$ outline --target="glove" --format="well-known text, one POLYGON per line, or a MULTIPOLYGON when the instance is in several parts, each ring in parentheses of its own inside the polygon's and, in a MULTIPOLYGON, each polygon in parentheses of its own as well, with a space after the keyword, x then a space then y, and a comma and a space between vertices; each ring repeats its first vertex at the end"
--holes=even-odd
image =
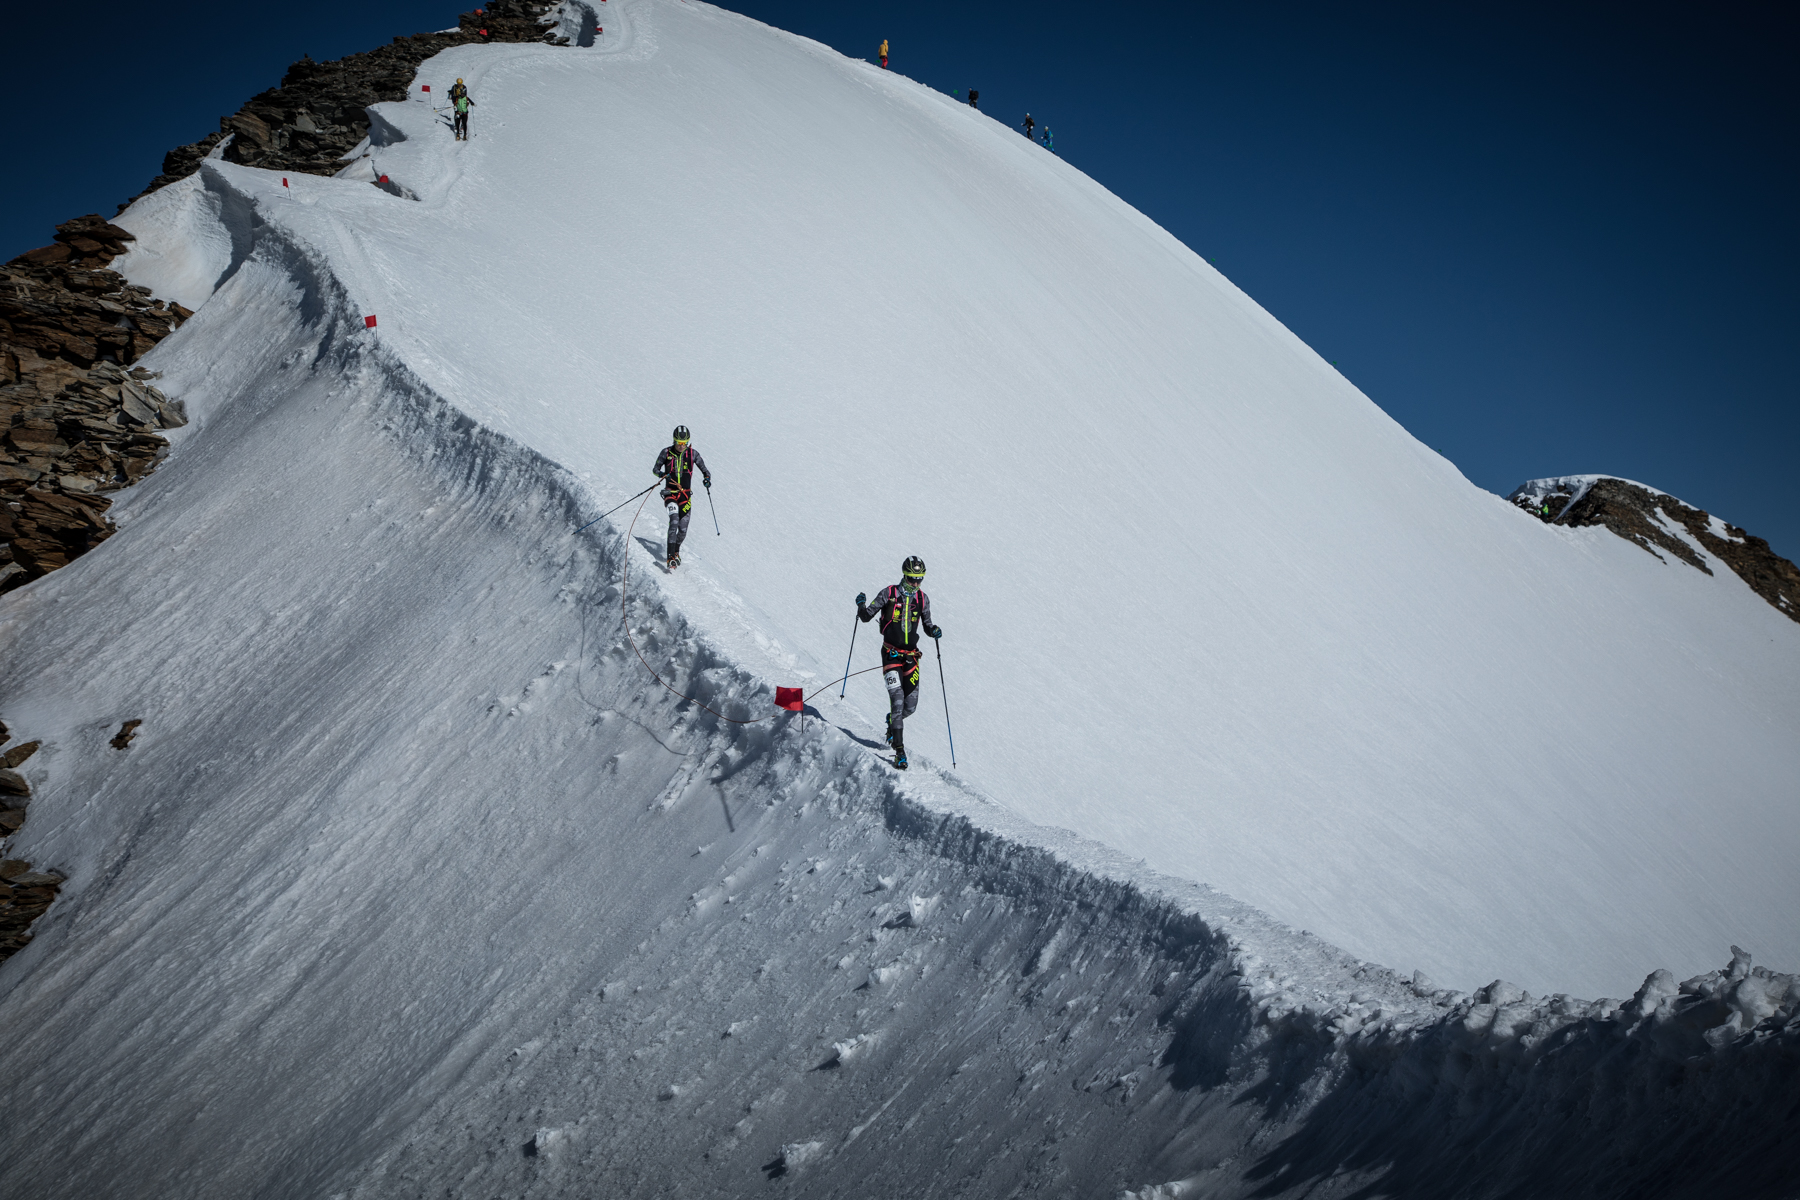
POLYGON ((704 477, 704 487, 709 490, 711 485, 711 478, 709 474, 704 477))
POLYGON ((937 625, 928 625, 925 631, 927 635, 934 639, 940 638, 942 633, 941 627, 937 625))
POLYGON ((856 598, 856 604, 859 610, 866 607, 866 594, 859 592, 856 598))

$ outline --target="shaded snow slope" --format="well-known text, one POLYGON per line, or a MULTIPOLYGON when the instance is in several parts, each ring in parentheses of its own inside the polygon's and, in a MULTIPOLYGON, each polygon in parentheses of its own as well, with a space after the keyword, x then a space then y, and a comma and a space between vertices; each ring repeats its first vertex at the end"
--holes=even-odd
MULTIPOLYGON (((1698 971, 1734 940, 1785 963, 1800 959, 1800 927, 1784 915, 1800 850, 1800 634, 1742 587, 1666 566, 1598 531, 1545 529, 1463 480, 1188 249, 1068 165, 948 96, 699 3, 612 3, 596 49, 462 48, 428 63, 422 82, 466 76, 477 100, 473 141, 457 146, 425 104, 383 105, 369 162, 419 202, 332 180, 276 180, 226 165, 210 171, 330 263, 384 345, 461 412, 576 472, 604 500, 636 492, 672 423, 688 423, 716 476, 722 538, 697 514, 689 564, 670 592, 729 652, 791 663, 791 681, 830 679, 843 661, 851 596, 889 581, 904 554, 923 554, 941 622, 965 778, 1017 815, 1086 835, 1171 874, 1207 882, 1360 953, 1470 987, 1499 972, 1538 989, 1621 993, 1652 963, 1698 971)), ((948 757, 931 694, 909 737, 918 754, 948 757)), ((857 711, 878 715, 886 700, 871 676, 852 683, 857 711)))
MULTIPOLYGON (((1050 830, 1032 830, 929 764, 901 777, 876 761, 854 719, 731 726, 645 683, 624 631, 711 706, 736 716, 765 711, 779 652, 724 654, 736 631, 716 593, 666 587, 646 570, 650 553, 608 523, 574 539, 565 530, 590 512, 578 481, 534 451, 475 425, 365 330, 328 262, 272 224, 255 220, 228 282, 152 360, 197 416, 162 471, 119 498, 120 531, 103 549, 0 601, 0 716, 46 743, 28 764, 37 792, 20 849, 71 878, 31 945, 0 969, 0 1072, 13 1098, 0 1148, 0 1195, 65 1197, 770 1195, 1046 1195, 1107 1196, 1180 1182, 1209 1196, 1383 1194, 1779 1195, 1793 1136, 1800 982, 1735 962, 1681 992, 1659 975, 1629 1004, 1532 999, 1505 984, 1463 997, 1364 963, 1225 897, 1050 830), (106 744, 124 718, 144 720, 129 751, 106 744)), ((204 186, 230 191, 239 173, 208 169, 204 186)))

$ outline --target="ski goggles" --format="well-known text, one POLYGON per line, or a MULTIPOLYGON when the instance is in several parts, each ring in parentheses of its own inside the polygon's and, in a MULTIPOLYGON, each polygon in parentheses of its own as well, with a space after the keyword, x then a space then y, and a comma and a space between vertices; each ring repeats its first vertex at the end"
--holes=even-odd
POLYGON ((902 576, 902 586, 910 590, 917 590, 922 583, 924 576, 923 572, 917 573, 907 573, 902 576))

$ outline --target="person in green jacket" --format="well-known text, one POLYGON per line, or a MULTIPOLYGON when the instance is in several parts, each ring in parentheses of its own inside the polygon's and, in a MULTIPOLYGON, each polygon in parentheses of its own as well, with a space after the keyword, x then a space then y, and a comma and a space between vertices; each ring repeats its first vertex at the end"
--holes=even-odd
POLYGON ((475 103, 470 99, 463 79, 459 77, 449 93, 454 111, 454 128, 456 140, 467 140, 469 110, 475 103))

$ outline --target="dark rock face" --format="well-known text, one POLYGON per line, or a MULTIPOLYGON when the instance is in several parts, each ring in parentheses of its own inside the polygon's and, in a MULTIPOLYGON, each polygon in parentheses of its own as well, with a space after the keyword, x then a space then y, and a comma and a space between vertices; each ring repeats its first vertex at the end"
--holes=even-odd
POLYGON ((106 267, 133 237, 92 214, 59 225, 55 244, 19 256, 0 271, 0 593, 14 588, 66 564, 110 536, 104 493, 132 484, 152 470, 169 445, 158 431, 186 424, 180 407, 146 382, 155 376, 142 369, 125 370, 192 313, 180 306, 157 301, 106 267))
MULTIPOLYGON (((29 862, 15 859, 0 860, 0 963, 30 941, 29 927, 53 902, 63 881, 61 874, 35 871, 29 862)), ((0 768, 0 838, 9 838, 25 824, 31 788, 24 778, 11 769, 27 760, 41 745, 34 740, 12 748, 0 760, 6 765, 0 768)), ((7 730, 0 724, 0 743, 6 740, 7 730)))
POLYGON ((1759 595, 1784 614, 1800 623, 1800 567, 1773 552, 1766 541, 1667 495, 1621 479, 1604 477, 1530 481, 1508 497, 1513 503, 1546 523, 1579 527, 1600 524, 1660 558, 1665 553, 1712 575, 1704 557, 1667 527, 1676 524, 1715 557, 1727 564, 1759 595))
POLYGON ((30 925, 49 908, 56 898, 63 880, 61 876, 51 872, 37 872, 26 862, 19 860, 0 861, 0 963, 30 942, 30 925))
MULTIPOLYGON (((0 358, 0 385, 10 385, 39 371, 50 370, 68 380, 102 358, 127 365, 137 360, 188 315, 187 310, 152 301, 144 289, 129 287, 119 274, 103 269, 134 240, 133 235, 91 214, 59 225, 54 244, 24 253, 0 269, 0 338, 6 343, 0 358)), ((47 396, 56 390, 40 381, 36 390, 47 396)))
MULTIPOLYGON (((186 424, 185 412, 148 382, 157 375, 131 365, 193 314, 178 304, 164 303, 107 268, 135 237, 93 213, 59 225, 53 244, 27 252, 0 268, 0 592, 11 590, 67 563, 111 535, 105 492, 133 484, 154 469, 169 445, 159 431, 186 424)), ((230 139, 221 157, 248 166, 330 176, 368 132, 367 104, 405 99, 419 63, 445 49, 474 42, 569 42, 541 22, 551 4, 530 0, 502 0, 461 16, 457 31, 397 37, 388 46, 323 64, 304 57, 289 68, 280 85, 255 97, 201 141, 171 150, 146 193, 191 174, 222 141, 230 139)), ((29 926, 53 903, 64 878, 17 859, 0 860, 0 963, 30 942, 29 926)), ((0 839, 12 836, 25 822, 31 788, 16 770, 40 745, 29 741, 0 757, 0 839)), ((130 719, 110 742, 117 750, 128 748, 141 721, 130 719)), ((0 745, 10 735, 0 722, 0 745)))
POLYGON ((0 754, 0 767, 10 770, 19 766, 41 747, 41 741, 30 741, 10 748, 4 754, 0 754))
MULTIPOLYGON (((93 548, 111 534, 104 493, 135 483, 155 467, 169 445, 158 431, 185 424, 185 413, 148 382, 155 375, 127 368, 192 314, 178 304, 165 304, 106 268, 134 237, 95 214, 59 225, 53 244, 20 255, 0 272, 0 593, 21 586, 93 548)), ((323 64, 304 57, 289 68, 280 85, 255 97, 201 141, 170 151, 147 192, 187 176, 223 141, 225 160, 268 169, 332 176, 370 129, 366 105, 405 98, 419 63, 445 49, 474 42, 568 42, 543 24, 550 5, 539 0, 500 0, 461 16, 456 31, 397 37, 388 46, 323 64)))
POLYGON ((304 57, 290 66, 279 85, 252 98, 236 114, 221 118, 220 129, 197 142, 171 150, 165 157, 162 173, 149 183, 146 193, 190 175, 221 141, 231 138, 221 156, 228 161, 266 169, 329 176, 343 168, 342 158, 369 133, 368 104, 408 99, 408 88, 420 63, 443 50, 460 45, 491 42, 567 44, 539 22, 551 5, 533 0, 501 0, 460 16, 456 31, 397 37, 387 46, 323 63, 304 57))

